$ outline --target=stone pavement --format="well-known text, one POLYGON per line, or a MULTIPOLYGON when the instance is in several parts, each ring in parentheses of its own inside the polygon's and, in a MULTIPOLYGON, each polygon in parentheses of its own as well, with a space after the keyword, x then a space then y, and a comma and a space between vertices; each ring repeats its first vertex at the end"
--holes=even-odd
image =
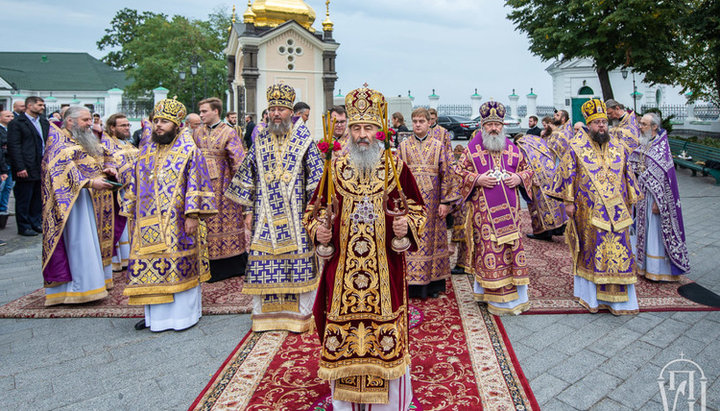
MULTIPOLYGON (((249 315, 204 316, 197 326, 183 332, 151 333, 132 329, 137 319, 0 319, 0 408, 11 410, 91 409, 96 410, 176 410, 188 407, 250 327, 249 315)), ((609 314, 543 315, 502 317, 521 365, 543 410, 591 410, 663 409, 656 379, 665 363, 682 355, 700 364, 708 379, 708 410, 720 410, 720 312, 643 313, 632 317, 615 317, 609 314)), ((693 270, 689 277, 720 294, 720 220, 717 216, 720 203, 720 190, 710 178, 690 177, 688 171, 678 171, 678 177, 693 270)), ((0 251, 0 305, 33 291, 41 285, 40 266, 41 240, 37 237, 29 239, 16 236, 12 222, 0 235, 11 243, 0 251)))

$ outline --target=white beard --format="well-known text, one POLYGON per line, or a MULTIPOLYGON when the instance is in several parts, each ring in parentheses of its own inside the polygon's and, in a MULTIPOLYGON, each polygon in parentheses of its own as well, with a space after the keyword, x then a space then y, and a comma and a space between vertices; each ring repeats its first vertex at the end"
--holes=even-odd
POLYGON ((283 136, 289 132, 291 127, 291 120, 288 118, 287 120, 283 120, 281 123, 277 123, 271 122, 268 126, 269 132, 277 136, 283 136))
POLYGON ((355 168, 365 172, 370 172, 376 168, 380 161, 380 155, 382 151, 382 148, 379 144, 371 143, 366 147, 361 147, 350 137, 348 148, 350 159, 355 168))
POLYGON ((639 140, 640 145, 645 146, 652 140, 654 136, 653 137, 652 131, 648 131, 648 132, 641 131, 640 135, 639 140))
POLYGON ((494 152, 499 152, 505 149, 506 145, 506 138, 504 134, 504 127, 499 134, 495 135, 483 133, 482 135, 483 143, 483 147, 489 151, 494 152))
POLYGON ((73 126, 70 131, 73 137, 83 148, 88 154, 94 157, 98 156, 102 153, 102 149, 97 138, 92 131, 88 128, 82 128, 75 126, 73 126))

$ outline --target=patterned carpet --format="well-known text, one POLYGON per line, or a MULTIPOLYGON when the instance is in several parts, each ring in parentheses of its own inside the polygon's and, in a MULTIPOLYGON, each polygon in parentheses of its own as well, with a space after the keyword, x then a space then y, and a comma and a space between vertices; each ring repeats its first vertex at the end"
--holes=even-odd
MULTIPOLYGON (((115 287, 109 292, 109 296, 101 300, 83 304, 44 307, 45 295, 44 289, 39 289, 30 294, 20 298, 0 307, 0 318, 72 318, 95 317, 126 318, 143 317, 143 306, 128 306, 126 297, 122 294, 126 281, 125 272, 113 274, 115 287)), ((204 315, 239 314, 249 313, 252 309, 252 296, 241 294, 243 283, 243 278, 234 277, 230 279, 210 284, 202 283, 202 311, 204 315)))
MULTIPOLYGON (((524 314, 554 314, 587 313, 588 311, 577 303, 573 296, 572 260, 563 237, 553 237, 553 241, 549 242, 529 239, 523 235, 532 232, 529 213, 523 208, 521 218, 521 227, 528 265, 530 269, 530 291, 531 309, 524 314)), ((679 286, 693 282, 686 278, 679 283, 663 283, 650 281, 640 276, 636 285, 639 301, 640 311, 701 311, 718 309, 695 303, 681 296, 677 291, 679 286)))
MULTIPOLYGON (((437 299, 410 300, 410 338, 412 362, 411 370, 415 410, 479 409, 540 409, 518 363, 502 324, 498 317, 491 315, 473 300, 470 282, 466 276, 455 276, 448 283, 448 292, 437 299)), ((197 410, 228 409, 261 410, 309 410, 318 411, 331 409, 329 385, 316 377, 319 342, 316 333, 295 334, 284 332, 248 333, 189 408, 197 410)))

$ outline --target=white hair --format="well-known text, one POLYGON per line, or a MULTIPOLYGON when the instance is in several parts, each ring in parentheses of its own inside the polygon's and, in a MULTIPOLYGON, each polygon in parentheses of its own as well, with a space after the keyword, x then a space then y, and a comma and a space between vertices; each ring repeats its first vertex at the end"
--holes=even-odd
POLYGON ((90 113, 90 110, 88 108, 81 106, 71 106, 67 108, 67 109, 64 113, 63 119, 65 120, 69 118, 72 118, 73 120, 77 120, 82 112, 86 112, 90 113))

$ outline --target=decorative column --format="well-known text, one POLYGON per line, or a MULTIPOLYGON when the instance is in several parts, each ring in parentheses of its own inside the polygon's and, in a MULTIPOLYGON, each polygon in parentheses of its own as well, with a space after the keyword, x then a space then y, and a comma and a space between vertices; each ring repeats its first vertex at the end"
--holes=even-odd
POLYGON ((524 125, 527 126, 528 122, 530 116, 533 115, 537 116, 537 95, 533 91, 532 87, 530 92, 527 96, 527 111, 526 116, 524 120, 524 125))
POLYGON ((154 104, 155 105, 161 100, 166 99, 169 92, 169 90, 161 86, 160 86, 154 89, 153 88, 154 104))
POLYGON ((102 120, 106 120, 110 115, 121 111, 122 97, 125 92, 121 89, 117 88, 113 88, 107 91, 108 95, 105 99, 105 116, 102 120))
POLYGON ((470 117, 473 118, 480 114, 479 113, 480 107, 482 103, 482 96, 478 94, 477 90, 476 88, 474 94, 470 96, 471 100, 471 113, 470 117))
POLYGON ((253 116, 253 118, 257 118, 258 114, 257 109, 257 81, 259 77, 259 72, 257 64, 257 55, 260 47, 253 45, 244 45, 242 49, 243 57, 243 64, 242 75, 245 88, 245 95, 246 109, 245 114, 249 114, 253 116))
POLYGON ((320 112, 325 112, 333 103, 333 93, 335 84, 338 77, 335 68, 335 63, 336 55, 335 51, 323 51, 323 81, 324 103, 325 107, 320 112))
POLYGON ((432 89, 432 94, 428 96, 429 100, 429 104, 430 108, 433 108, 437 110, 440 97, 435 93, 435 89, 432 89))
POLYGON ((512 89, 512 94, 508 96, 508 97, 510 101, 511 114, 511 118, 515 119, 515 120, 519 121, 521 120, 518 112, 518 105, 519 97, 520 96, 515 93, 515 89, 512 89))
POLYGON ((692 98, 693 93, 689 90, 685 95, 685 96, 688 100, 688 102, 686 106, 686 118, 685 123, 689 123, 694 121, 698 121, 698 119, 695 114, 695 102, 692 98))

